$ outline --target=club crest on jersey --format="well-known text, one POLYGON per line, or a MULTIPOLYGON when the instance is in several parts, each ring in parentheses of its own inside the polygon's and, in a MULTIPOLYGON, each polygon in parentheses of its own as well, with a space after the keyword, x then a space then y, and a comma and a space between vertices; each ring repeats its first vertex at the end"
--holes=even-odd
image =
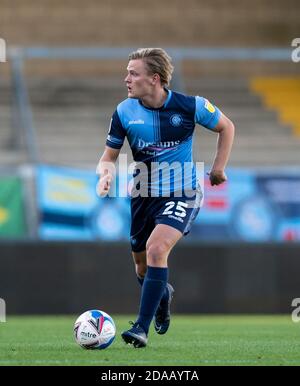
POLYGON ((170 121, 171 125, 175 127, 179 127, 182 123, 183 122, 183 118, 179 114, 175 114, 170 117, 170 121))

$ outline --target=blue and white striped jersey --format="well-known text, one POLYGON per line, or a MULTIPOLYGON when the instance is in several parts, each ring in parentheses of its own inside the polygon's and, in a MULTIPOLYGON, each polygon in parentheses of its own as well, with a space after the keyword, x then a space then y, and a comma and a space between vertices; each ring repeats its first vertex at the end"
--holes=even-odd
POLYGON ((148 180, 148 187, 159 195, 164 193, 164 186, 172 192, 183 189, 188 185, 194 189, 196 185, 196 176, 192 153, 192 141, 196 122, 208 129, 213 129, 217 124, 221 115, 220 110, 203 97, 195 96, 188 96, 168 89, 168 96, 163 106, 157 109, 145 107, 140 100, 129 98, 120 103, 113 115, 107 139, 106 145, 115 149, 121 149, 126 136, 127 138, 135 161, 144 163, 149 167, 153 165, 171 165, 170 187, 164 184, 162 166, 159 173, 155 174, 152 169, 152 178, 148 180))

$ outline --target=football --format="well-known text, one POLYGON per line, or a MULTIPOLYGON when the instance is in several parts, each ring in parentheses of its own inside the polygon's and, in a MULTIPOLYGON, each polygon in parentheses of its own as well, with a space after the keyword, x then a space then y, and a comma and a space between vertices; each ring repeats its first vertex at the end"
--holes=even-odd
POLYGON ((105 349, 111 345, 115 337, 116 333, 116 329, 115 324, 112 318, 106 313, 100 310, 89 310, 80 315, 75 322, 74 327, 74 333, 75 341, 82 347, 88 349, 105 349))

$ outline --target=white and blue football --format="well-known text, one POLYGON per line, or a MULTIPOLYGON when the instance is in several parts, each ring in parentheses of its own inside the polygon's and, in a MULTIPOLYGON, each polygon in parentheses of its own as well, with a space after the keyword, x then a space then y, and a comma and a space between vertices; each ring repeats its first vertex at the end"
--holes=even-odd
POLYGON ((115 324, 112 318, 106 313, 100 310, 89 310, 80 315, 75 322, 74 327, 74 333, 75 341, 82 347, 88 349, 104 349, 110 346, 114 340, 116 335, 116 329, 115 324))

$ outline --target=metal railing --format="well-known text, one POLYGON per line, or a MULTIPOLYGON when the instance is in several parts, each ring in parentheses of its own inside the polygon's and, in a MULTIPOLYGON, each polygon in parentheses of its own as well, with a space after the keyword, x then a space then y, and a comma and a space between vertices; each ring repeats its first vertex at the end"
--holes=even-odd
POLYGON ((32 116, 32 110, 29 98, 28 91, 23 71, 23 66, 24 58, 22 54, 22 50, 14 49, 9 51, 9 58, 11 62, 12 75, 13 101, 12 109, 13 113, 12 121, 15 126, 16 134, 16 142, 18 147, 22 146, 24 141, 27 150, 29 162, 34 164, 39 162, 39 153, 37 143, 37 139, 32 116))

